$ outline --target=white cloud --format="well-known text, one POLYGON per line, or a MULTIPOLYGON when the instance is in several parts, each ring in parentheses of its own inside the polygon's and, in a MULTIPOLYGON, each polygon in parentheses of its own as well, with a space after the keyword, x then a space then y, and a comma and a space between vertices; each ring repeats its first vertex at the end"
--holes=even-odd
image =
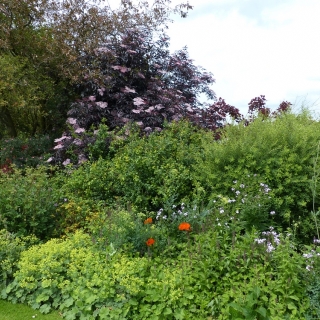
POLYGON ((248 102, 254 97, 264 94, 270 106, 275 107, 283 100, 295 101, 297 97, 307 96, 309 100, 314 101, 320 97, 320 65, 318 61, 320 54, 320 42, 316 31, 320 29, 320 21, 317 15, 320 11, 320 1, 304 0, 287 3, 283 5, 264 8, 261 12, 260 21, 248 17, 235 6, 224 6, 225 11, 223 15, 205 11, 201 14, 197 13, 194 18, 190 13, 190 21, 178 19, 170 26, 169 33, 171 37, 171 49, 178 49, 187 44, 191 58, 215 75, 216 83, 213 87, 218 97, 223 97, 227 102, 240 108, 242 112, 246 111, 248 102))
MULTIPOLYGON (((195 6, 186 19, 175 16, 175 22, 169 25, 168 33, 171 38, 171 50, 178 50, 187 44, 191 59, 195 59, 195 64, 200 65, 213 73, 216 80, 213 88, 218 97, 224 98, 226 102, 240 108, 242 112, 246 112, 248 102, 253 98, 262 94, 266 96, 268 106, 275 108, 283 100, 294 102, 305 96, 311 103, 320 98, 320 40, 318 34, 320 27, 320 0, 241 0, 190 0, 190 4, 195 6)), ((111 5, 119 4, 121 0, 108 0, 111 5)), ((173 5, 180 4, 183 0, 172 0, 173 5)))

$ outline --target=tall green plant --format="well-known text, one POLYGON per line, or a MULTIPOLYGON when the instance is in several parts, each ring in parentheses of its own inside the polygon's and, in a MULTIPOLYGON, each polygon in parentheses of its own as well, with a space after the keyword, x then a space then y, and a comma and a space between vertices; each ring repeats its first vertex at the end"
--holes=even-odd
POLYGON ((278 214, 274 216, 275 222, 285 228, 299 224, 298 235, 301 240, 308 241, 314 236, 315 228, 310 212, 312 208, 312 196, 310 192, 310 180, 313 174, 313 162, 316 152, 316 147, 320 131, 320 124, 312 119, 306 111, 299 114, 285 113, 275 119, 259 117, 247 126, 243 124, 228 126, 224 131, 223 137, 219 143, 211 144, 206 144, 204 152, 206 156, 205 160, 195 168, 201 185, 205 187, 205 194, 209 195, 222 194, 232 196, 230 181, 239 180, 248 175, 258 174, 271 189, 273 193, 275 210, 278 214))

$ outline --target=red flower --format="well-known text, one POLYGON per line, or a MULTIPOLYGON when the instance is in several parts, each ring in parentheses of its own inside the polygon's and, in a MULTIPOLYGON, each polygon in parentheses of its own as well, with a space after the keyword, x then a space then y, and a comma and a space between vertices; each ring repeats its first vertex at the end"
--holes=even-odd
POLYGON ((148 218, 144 221, 144 224, 152 224, 152 218, 150 217, 148 218))
POLYGON ((148 246, 152 246, 155 242, 156 241, 152 238, 150 238, 146 241, 146 245, 148 246))
POLYGON ((191 226, 190 224, 186 222, 181 222, 183 223, 180 223, 179 227, 178 227, 180 231, 191 231, 191 226))

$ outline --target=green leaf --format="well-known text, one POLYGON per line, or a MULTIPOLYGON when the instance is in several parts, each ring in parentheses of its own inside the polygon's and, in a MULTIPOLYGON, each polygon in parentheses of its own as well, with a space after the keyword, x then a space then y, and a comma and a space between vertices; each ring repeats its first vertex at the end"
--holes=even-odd
POLYGON ((292 310, 296 309, 296 306, 291 303, 287 303, 289 304, 287 305, 288 309, 292 310))
POLYGON ((183 309, 176 309, 174 313, 174 315, 175 319, 180 320, 184 320, 185 318, 185 313, 183 309))
POLYGON ((263 307, 261 307, 263 306, 259 307, 256 311, 264 317, 268 316, 267 315, 267 310, 263 307))
POLYGON ((172 314, 172 309, 168 307, 166 309, 165 307, 163 314, 166 315, 172 314))
POLYGON ((40 307, 40 312, 45 314, 49 313, 51 308, 49 304, 45 304, 40 307))

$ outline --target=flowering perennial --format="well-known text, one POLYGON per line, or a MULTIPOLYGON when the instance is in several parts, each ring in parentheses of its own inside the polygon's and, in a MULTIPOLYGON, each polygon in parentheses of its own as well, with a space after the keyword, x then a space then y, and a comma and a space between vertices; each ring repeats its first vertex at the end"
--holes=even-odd
POLYGON ((156 241, 152 238, 150 238, 146 241, 146 245, 148 246, 152 246, 155 242, 156 241))
POLYGON ((191 231, 191 226, 190 224, 186 222, 181 222, 183 223, 180 223, 179 227, 178 227, 180 231, 191 231))
POLYGON ((148 218, 144 221, 144 224, 152 224, 152 218, 150 217, 148 218))

